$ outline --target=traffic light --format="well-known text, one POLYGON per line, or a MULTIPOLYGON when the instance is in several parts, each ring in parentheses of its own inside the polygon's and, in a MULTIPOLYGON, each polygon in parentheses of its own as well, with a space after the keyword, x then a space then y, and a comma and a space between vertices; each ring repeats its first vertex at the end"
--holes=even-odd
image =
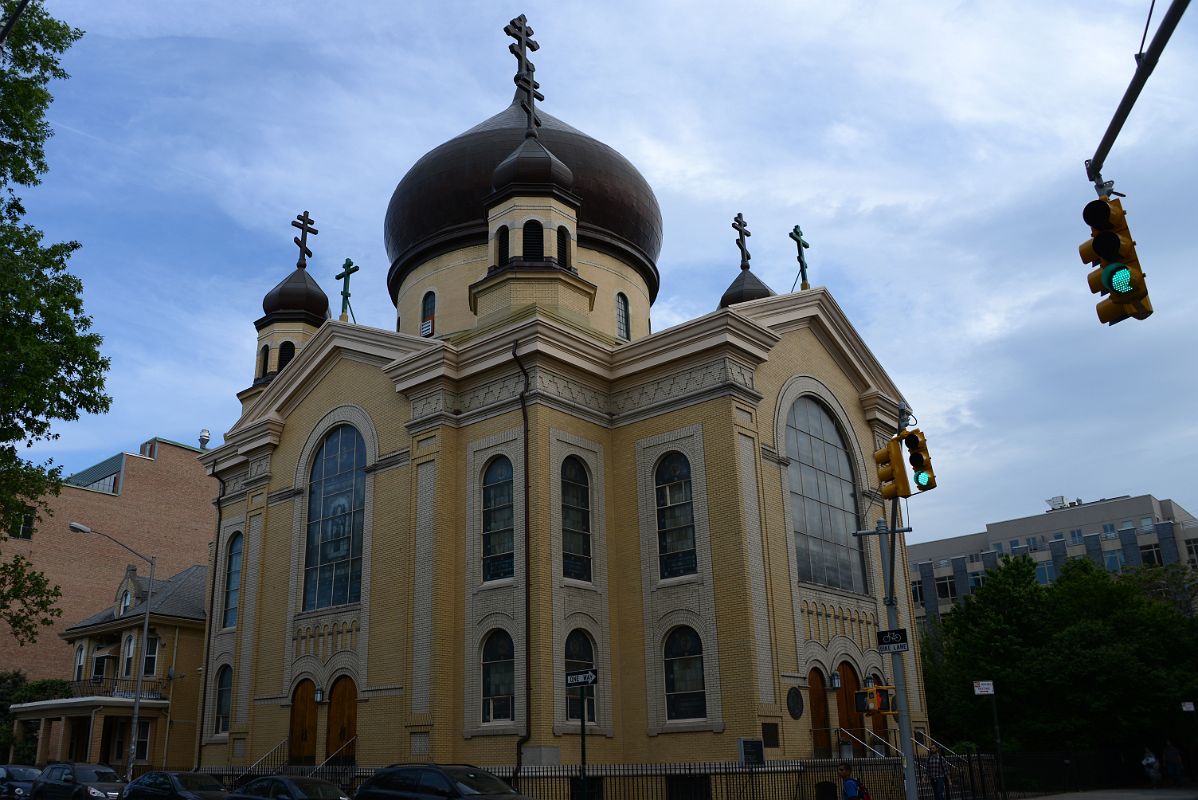
POLYGON ((908 460, 912 467, 912 480, 916 488, 921 492, 928 491, 937 487, 937 483, 924 434, 918 428, 902 434, 902 440, 908 450, 908 460))
POLYGON ((878 709, 882 714, 893 715, 898 714, 898 710, 897 705, 894 701, 894 696, 895 687, 887 685, 880 685, 874 687, 877 694, 878 709))
POLYGON ((879 710, 878 701, 878 693, 875 687, 867 687, 855 692, 855 708, 858 713, 869 714, 875 713, 879 710))
POLYGON ((902 461, 902 447, 899 437, 888 441, 885 447, 875 452, 874 457, 877 467, 880 493, 884 499, 893 499, 897 497, 911 497, 912 491, 906 471, 902 461))
POLYGON ((1145 280, 1120 200, 1105 196, 1088 203, 1083 210, 1083 220, 1091 226, 1092 238, 1079 246, 1079 253, 1083 262, 1098 266, 1087 275, 1091 293, 1110 295, 1095 306, 1100 322, 1112 325, 1130 317, 1146 319, 1153 311, 1145 280))

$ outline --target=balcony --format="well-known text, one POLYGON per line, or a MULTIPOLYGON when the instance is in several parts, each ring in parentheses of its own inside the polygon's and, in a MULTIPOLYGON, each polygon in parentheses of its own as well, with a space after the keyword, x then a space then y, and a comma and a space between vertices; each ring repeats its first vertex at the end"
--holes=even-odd
MULTIPOLYGON (((133 678, 97 677, 69 682, 73 697, 89 697, 98 696, 131 699, 135 699, 137 695, 137 680, 133 678)), ((140 695, 142 700, 160 700, 169 699, 165 690, 166 679, 142 678, 140 695)))

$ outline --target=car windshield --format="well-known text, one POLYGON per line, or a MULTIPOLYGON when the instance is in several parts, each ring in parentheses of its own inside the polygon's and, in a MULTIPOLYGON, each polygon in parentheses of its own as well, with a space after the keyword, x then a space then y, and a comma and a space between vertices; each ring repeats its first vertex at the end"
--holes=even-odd
POLYGON ((40 770, 35 768, 15 766, 6 768, 9 776, 9 780, 26 781, 32 781, 40 774, 40 770))
POLYGON ((344 793, 335 785, 319 779, 293 779, 293 783, 303 796, 312 800, 338 800, 345 797, 344 793))
POLYGON ((212 777, 208 775, 197 773, 180 773, 175 776, 182 787, 187 790, 192 791, 223 791, 223 785, 212 777))
POLYGON ((455 767, 445 767, 444 770, 456 784, 459 792, 465 796, 484 794, 501 795, 513 795, 517 793, 499 778, 483 770, 455 767))
POLYGON ((81 783, 120 783, 121 780, 115 772, 109 769, 80 767, 76 769, 76 780, 81 783))

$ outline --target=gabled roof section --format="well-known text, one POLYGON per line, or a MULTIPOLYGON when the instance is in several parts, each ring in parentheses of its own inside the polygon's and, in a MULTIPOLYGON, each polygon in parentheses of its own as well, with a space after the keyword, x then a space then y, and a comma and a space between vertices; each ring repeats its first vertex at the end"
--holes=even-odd
MULTIPOLYGON (((155 580, 154 592, 150 601, 150 615, 203 621, 205 617, 205 590, 207 575, 207 567, 194 564, 165 581, 155 580)), ((97 613, 67 628, 63 635, 69 639, 88 629, 118 621, 140 624, 145 612, 145 600, 133 603, 124 614, 118 617, 112 605, 97 613)), ((138 588, 143 592, 149 582, 148 578, 137 577, 138 588)))

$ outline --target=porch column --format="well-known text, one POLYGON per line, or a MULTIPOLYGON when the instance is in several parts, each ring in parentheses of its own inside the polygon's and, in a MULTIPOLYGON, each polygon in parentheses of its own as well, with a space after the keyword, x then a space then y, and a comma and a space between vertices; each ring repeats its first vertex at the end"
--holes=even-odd
POLYGON ((49 760, 49 752, 51 725, 51 720, 47 718, 43 718, 39 720, 39 725, 37 749, 35 759, 35 766, 43 767, 49 760))
POLYGON ((60 761, 66 761, 69 750, 68 746, 70 726, 68 717, 64 716, 59 719, 59 725, 58 736, 56 737, 54 759, 60 761))

